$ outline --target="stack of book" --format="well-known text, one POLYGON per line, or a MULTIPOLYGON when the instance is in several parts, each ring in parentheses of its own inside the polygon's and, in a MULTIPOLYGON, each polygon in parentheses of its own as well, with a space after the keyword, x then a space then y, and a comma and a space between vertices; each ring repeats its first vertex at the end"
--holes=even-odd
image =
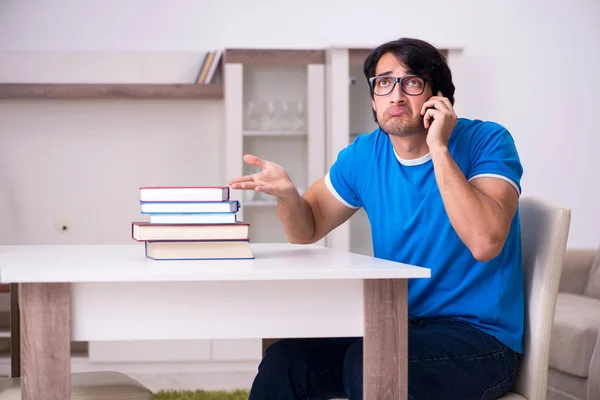
POLYGON ((152 187, 140 187, 140 197, 141 213, 149 216, 149 221, 139 222, 132 222, 132 238, 139 242, 144 242, 146 257, 158 260, 236 259, 250 259, 254 258, 249 242, 249 224, 237 220, 237 213, 241 207, 239 201, 230 199, 229 187, 200 186, 152 187))

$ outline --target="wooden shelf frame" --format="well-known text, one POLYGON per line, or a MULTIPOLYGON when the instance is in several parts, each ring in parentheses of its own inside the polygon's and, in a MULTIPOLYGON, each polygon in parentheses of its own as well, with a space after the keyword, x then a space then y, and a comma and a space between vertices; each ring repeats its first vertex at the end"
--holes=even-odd
MULTIPOLYGON (((349 60, 349 65, 362 65, 368 56, 374 48, 348 48, 349 60)), ((442 56, 447 59, 449 50, 447 49, 438 49, 442 56)))
POLYGON ((120 83, 113 84, 101 83, 0 83, 0 100, 19 100, 52 99, 74 100, 81 99, 159 99, 222 100, 224 95, 223 84, 148 84, 142 83, 138 84, 120 83))
MULTIPOLYGON (((25 83, 0 83, 0 100, 45 100, 56 99, 60 100, 129 99, 213 100, 224 100, 224 83, 213 84, 177 83, 25 83)), ((224 59, 221 65, 232 64, 274 66, 297 66, 320 65, 326 64, 327 50, 315 49, 267 49, 227 48, 224 53, 224 59)), ((362 64, 373 48, 348 48, 349 65, 362 64)), ((447 57, 449 49, 440 49, 443 55, 447 57)))
MULTIPOLYGON (((141 83, 25 83, 0 83, 0 100, 101 100, 140 99, 201 100, 224 100, 224 84, 220 83, 213 84, 141 83)), ((312 64, 324 64, 325 51, 316 49, 301 50, 287 49, 226 49, 224 55, 224 63, 238 63, 248 65, 305 66, 312 64)))
POLYGON ((307 66, 311 64, 321 65, 325 63, 325 50, 313 49, 244 49, 235 49, 226 49, 224 57, 224 62, 228 64, 243 64, 247 66, 251 65, 274 66, 307 66))

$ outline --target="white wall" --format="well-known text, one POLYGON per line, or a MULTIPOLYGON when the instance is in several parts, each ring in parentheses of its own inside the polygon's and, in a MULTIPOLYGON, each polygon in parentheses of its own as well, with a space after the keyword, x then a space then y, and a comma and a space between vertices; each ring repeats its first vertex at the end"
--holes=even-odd
POLYGON ((343 2, 343 7, 319 0, 306 0, 302 2, 223 0, 184 1, 134 0, 76 0, 34 1, 0 0, 0 50, 99 51, 180 51, 201 52, 218 47, 282 47, 291 48, 371 45, 401 36, 414 36, 426 39, 438 46, 463 47, 464 51, 454 59, 454 71, 457 88, 457 110, 462 116, 496 120, 509 128, 515 137, 525 168, 523 181, 524 193, 542 196, 574 209, 569 246, 596 246, 600 240, 600 186, 597 181, 600 170, 600 129, 597 124, 598 94, 600 87, 600 3, 594 0, 564 1, 529 1, 515 0, 496 2, 431 0, 427 2, 381 0, 375 3, 355 0, 343 2))

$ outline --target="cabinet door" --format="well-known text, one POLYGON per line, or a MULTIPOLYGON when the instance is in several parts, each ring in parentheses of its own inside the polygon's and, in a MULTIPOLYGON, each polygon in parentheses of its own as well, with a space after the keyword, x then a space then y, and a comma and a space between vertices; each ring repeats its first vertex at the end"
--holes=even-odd
MULTIPOLYGON (((244 154, 252 154, 258 157, 281 165, 287 172, 301 194, 315 181, 325 174, 325 77, 324 52, 313 51, 275 50, 266 51, 256 50, 236 51, 225 57, 225 85, 227 174, 227 178, 259 172, 260 168, 246 164, 242 159, 244 154)), ((235 191, 231 194, 242 203, 242 211, 237 215, 245 222, 250 223, 250 237, 253 242, 288 242, 276 213, 277 199, 272 196, 252 191, 235 191)))

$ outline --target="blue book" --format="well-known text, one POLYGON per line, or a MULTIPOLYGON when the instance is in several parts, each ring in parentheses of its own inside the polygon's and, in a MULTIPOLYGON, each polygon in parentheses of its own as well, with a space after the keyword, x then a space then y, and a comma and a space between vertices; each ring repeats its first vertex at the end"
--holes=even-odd
POLYGON ((240 207, 239 201, 235 200, 227 200, 229 201, 206 202, 147 202, 141 201, 141 214, 184 214, 207 213, 235 213, 239 211, 240 207))

